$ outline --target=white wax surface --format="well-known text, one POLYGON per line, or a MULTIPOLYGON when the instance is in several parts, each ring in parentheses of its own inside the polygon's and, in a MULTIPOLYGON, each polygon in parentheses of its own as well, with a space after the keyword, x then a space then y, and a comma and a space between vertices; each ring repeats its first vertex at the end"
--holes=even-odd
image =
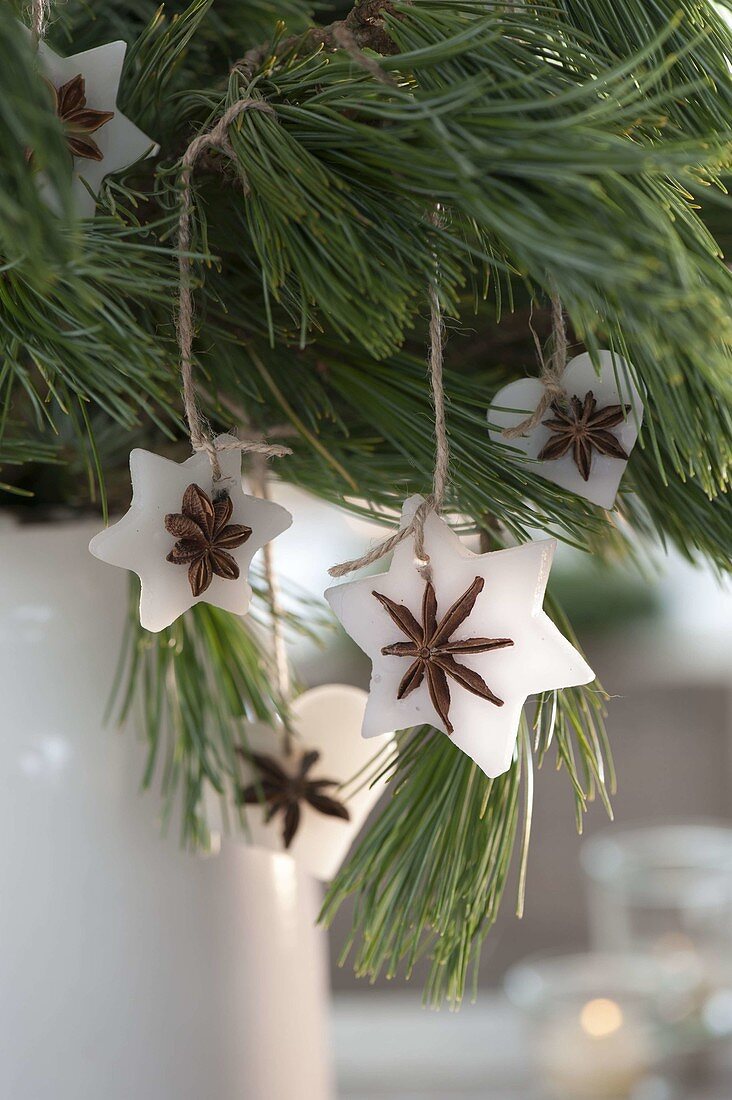
MULTIPOLYGON (((560 633, 541 608, 556 543, 553 539, 533 542, 520 547, 481 555, 473 554, 438 516, 431 514, 425 524, 425 545, 431 561, 439 618, 478 576, 486 583, 468 619, 461 625, 456 637, 512 638, 514 646, 455 659, 480 673, 492 692, 505 701, 501 708, 449 681, 451 700, 449 714, 455 729, 451 740, 493 778, 511 766, 521 710, 528 695, 550 689, 587 683, 595 676, 580 654, 560 633)), ((374 595, 375 590, 404 605, 420 620, 424 582, 416 567, 412 538, 397 546, 388 572, 331 587, 325 596, 347 632, 369 656, 373 666, 369 700, 363 724, 364 737, 425 723, 447 732, 431 702, 426 681, 405 698, 397 700, 398 688, 410 659, 381 654, 382 647, 405 639, 374 595)), ((422 498, 413 497, 404 504, 402 522, 408 522, 422 498)))
MULTIPOLYGON (((117 41, 63 58, 54 53, 43 41, 38 44, 38 57, 43 73, 57 88, 80 74, 84 77, 87 106, 95 110, 114 111, 114 117, 94 133, 93 137, 103 156, 101 162, 74 157, 74 179, 72 187, 75 207, 79 217, 92 217, 95 210, 95 198, 105 177, 131 165, 142 158, 157 153, 158 146, 125 116, 116 105, 123 64, 127 47, 125 42, 117 41)), ((54 205, 53 190, 45 180, 41 185, 50 205, 54 205)))
MULTIPOLYGON (((538 462, 537 457, 551 435, 551 430, 541 423, 527 434, 515 439, 507 439, 501 435, 504 428, 513 427, 535 410, 544 391, 544 387, 538 378, 523 378, 502 388, 496 395, 488 412, 489 432, 491 439, 516 449, 532 460, 527 466, 532 472, 605 508, 612 508, 627 461, 593 453, 590 477, 586 483, 573 460, 571 451, 558 459, 538 462)), ((589 390, 597 400, 597 408, 615 404, 628 404, 632 406, 625 420, 611 431, 629 456, 635 444, 643 418, 643 404, 625 359, 608 351, 601 351, 598 356, 601 368, 599 376, 588 353, 581 354, 570 361, 562 377, 562 383, 570 397, 577 395, 582 401, 589 390)), ((552 416, 549 410, 543 420, 552 416)))
MULTIPOLYGON (((328 778, 345 784, 366 766, 391 738, 391 734, 385 734, 380 743, 363 741, 360 733, 367 697, 363 690, 349 685, 323 685, 305 692, 291 703, 292 729, 296 736, 295 751, 290 760, 283 755, 271 726, 259 723, 247 725, 246 741, 249 748, 275 757, 286 771, 295 772, 303 751, 317 749, 322 756, 307 774, 310 779, 328 778)), ((301 868, 321 880, 328 881, 336 874, 369 813, 386 787, 384 779, 373 785, 363 785, 363 775, 359 782, 341 791, 334 787, 327 788, 324 793, 345 803, 350 815, 350 821, 324 815, 303 802, 299 828, 287 852, 301 868)), ((285 851, 282 840, 283 816, 279 813, 267 824, 262 806, 252 805, 245 810, 249 834, 241 840, 274 851, 285 851)), ((209 800, 211 811, 208 819, 215 823, 217 814, 214 795, 209 800)), ((242 772, 244 785, 252 779, 253 772, 244 766, 242 772)))
MULTIPOLYGON (((156 632, 168 626, 194 603, 205 602, 242 616, 248 611, 252 594, 247 575, 254 554, 265 544, 290 526, 293 517, 279 505, 247 495, 243 491, 241 477, 241 451, 221 451, 220 460, 223 477, 214 487, 209 457, 204 453, 197 453, 181 464, 142 449, 134 449, 130 457, 133 497, 130 509, 119 521, 95 536, 89 546, 91 554, 103 561, 135 572, 141 580, 140 620, 145 629, 156 632), (210 495, 223 489, 228 491, 233 507, 230 523, 250 526, 253 534, 239 547, 230 552, 240 568, 240 577, 235 581, 214 576, 208 589, 197 598, 192 595, 186 566, 168 562, 165 558, 177 540, 165 529, 165 514, 180 512, 184 490, 193 482, 210 495)), ((217 442, 224 443, 233 437, 219 436, 217 442)))

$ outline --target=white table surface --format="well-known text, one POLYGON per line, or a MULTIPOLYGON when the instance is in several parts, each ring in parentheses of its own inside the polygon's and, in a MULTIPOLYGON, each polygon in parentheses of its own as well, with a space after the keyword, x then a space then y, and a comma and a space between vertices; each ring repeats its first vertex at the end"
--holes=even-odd
MULTIPOLYGON (((478 1004, 466 1004, 459 1013, 422 1009, 417 988, 410 994, 366 990, 363 994, 336 996, 333 1013, 333 1037, 339 1100, 482 1100, 546 1100, 533 1077, 525 1028, 522 1018, 499 993, 482 992, 478 1004)), ((669 1092, 660 1082, 657 1088, 651 1086, 640 1100, 732 1100, 732 1065, 727 1073, 718 1051, 715 1078, 697 1086, 683 1085, 669 1092)))

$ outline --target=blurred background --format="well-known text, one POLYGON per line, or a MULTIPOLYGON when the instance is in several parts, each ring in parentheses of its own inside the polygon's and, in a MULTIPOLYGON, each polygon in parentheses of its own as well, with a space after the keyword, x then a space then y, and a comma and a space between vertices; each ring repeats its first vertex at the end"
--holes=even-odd
MULTIPOLYGON (((634 1100, 728 1100, 732 1095, 732 596, 710 572, 677 558, 643 554, 644 572, 598 567, 588 558, 560 546, 550 583, 572 620, 590 661, 610 696, 608 724, 618 775, 614 825, 600 804, 592 805, 578 837, 567 776, 546 766, 537 774, 526 908, 522 921, 514 916, 515 882, 508 888, 501 915, 484 946, 477 999, 456 1014, 432 1012, 421 1007, 421 977, 362 984, 336 963, 349 929, 349 913, 342 911, 330 934, 334 1002, 333 1035, 340 1097, 349 1100, 467 1097, 493 1100, 559 1098, 634 1100)), ((359 551, 379 529, 282 485, 277 498, 298 514, 298 530, 279 539, 277 563, 285 583, 316 598, 329 583, 321 558, 304 562, 300 549, 308 527, 337 561, 359 551)), ((293 640, 291 655, 302 683, 345 682, 368 686, 369 664, 344 635, 332 630, 323 652, 304 640, 293 640)))

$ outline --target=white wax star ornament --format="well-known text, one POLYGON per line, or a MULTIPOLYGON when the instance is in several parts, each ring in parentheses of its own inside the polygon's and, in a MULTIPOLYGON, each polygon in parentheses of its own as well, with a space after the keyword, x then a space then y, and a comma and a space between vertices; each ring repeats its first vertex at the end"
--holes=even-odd
MULTIPOLYGON (((99 160, 73 157, 74 177, 72 187, 76 211, 80 217, 92 217, 95 210, 95 199, 106 176, 130 166, 137 161, 158 151, 158 146, 125 116, 117 107, 116 103, 127 45, 124 41, 117 41, 67 57, 60 57, 43 42, 38 43, 38 57, 42 73, 57 90, 79 75, 83 78, 87 107, 95 111, 113 112, 113 117, 92 134, 101 156, 99 160)), ((54 194, 49 182, 45 180, 40 184, 50 204, 54 206, 54 194)))
MULTIPOLYGON (((490 778, 504 773, 511 765, 521 711, 527 696, 547 690, 589 683, 594 677, 592 670, 541 609, 556 543, 552 540, 536 541, 514 548, 477 555, 471 552, 439 517, 431 513, 425 523, 425 546, 430 558, 438 624, 472 586, 473 606, 454 630, 444 629, 434 649, 447 675, 451 738, 490 778), (494 649, 483 646, 471 653, 463 643, 470 638, 496 642, 494 649), (485 696, 484 688, 500 702, 500 706, 485 696)), ((332 587, 324 595, 347 632, 372 660, 371 690, 362 730, 364 737, 425 723, 449 733, 433 702, 427 673, 417 687, 397 698, 413 658, 394 654, 409 641, 374 592, 406 608, 421 627, 426 583, 415 566, 413 540, 407 539, 395 549, 389 572, 332 587)), ((422 498, 413 496, 403 504, 402 525, 410 521, 422 498)), ((407 628, 413 630, 415 624, 407 617, 407 628)), ((421 656, 431 661, 425 647, 421 656)))
MULTIPOLYGON (((593 447, 589 477, 585 480, 574 458, 571 446, 560 458, 538 461, 538 456, 552 436, 552 429, 544 423, 555 415, 549 408, 539 424, 520 437, 509 439, 502 435, 503 429, 514 427, 535 410, 544 391, 539 378, 525 378, 506 385, 497 393, 487 414, 491 439, 521 451, 529 459, 532 472, 605 508, 612 508, 628 460, 597 452, 593 447)), ((566 367, 561 381, 570 399, 576 395, 583 404, 590 391, 596 402, 596 412, 613 405, 627 406, 625 418, 608 430, 628 457, 637 440, 643 417, 643 404, 627 363, 623 358, 609 351, 600 351, 597 356, 600 370, 598 375, 589 353, 585 353, 573 358, 566 367)))
MULTIPOLYGON (((141 579, 140 621, 143 627, 154 632, 164 629, 196 602, 205 602, 239 615, 248 613, 252 592, 246 578, 254 553, 292 524, 292 516, 279 505, 244 494, 241 477, 241 451, 221 449, 219 457, 223 478, 214 483, 207 453, 197 453, 181 464, 141 449, 134 449, 130 456, 133 497, 129 511, 116 523, 98 534, 91 540, 89 548, 93 555, 103 561, 135 572, 141 579), (191 485, 198 486, 214 503, 228 497, 232 505, 222 521, 239 531, 239 538, 226 538, 228 527, 223 527, 218 540, 218 556, 223 549, 223 569, 215 567, 207 588, 197 596, 193 595, 188 563, 192 558, 184 553, 179 562, 167 560, 177 545, 178 533, 172 534, 166 526, 166 516, 181 514, 185 492, 191 485), (240 525, 252 530, 242 543, 240 525), (238 568, 239 577, 229 575, 238 568)), ((234 439, 225 435, 215 441, 220 447, 234 439)))

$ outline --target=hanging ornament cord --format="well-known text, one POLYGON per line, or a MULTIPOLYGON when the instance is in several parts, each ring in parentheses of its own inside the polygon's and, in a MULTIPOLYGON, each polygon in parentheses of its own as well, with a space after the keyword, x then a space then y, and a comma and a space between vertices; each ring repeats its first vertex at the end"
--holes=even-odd
POLYGON ((281 457, 292 453, 287 447, 256 439, 236 440, 217 445, 199 409, 196 394, 193 363, 194 315, 192 288, 191 223, 193 202, 192 189, 192 175, 199 158, 207 151, 215 149, 237 162, 228 134, 229 126, 246 111, 255 110, 274 116, 274 107, 261 100, 244 98, 231 105, 211 130, 198 135, 189 145, 181 159, 181 194, 178 230, 179 297, 176 328, 179 348, 184 407, 193 451, 205 451, 210 459, 214 483, 220 480, 222 475, 219 459, 220 452, 233 450, 260 455, 264 458, 281 457))
POLYGON ((430 284, 429 293, 430 312, 428 364, 435 423, 435 460, 432 491, 418 507, 410 523, 373 547, 364 556, 330 567, 329 575, 339 578, 374 563, 392 551, 405 539, 413 535, 416 562, 421 575, 428 581, 431 576, 430 560, 424 545, 424 525, 427 518, 433 512, 439 513, 443 506, 449 471, 449 444, 446 428, 443 371, 445 328, 436 284, 430 284))
MULTIPOLYGON (((264 575, 270 612, 270 619, 272 646, 272 656, 278 700, 287 708, 291 699, 292 685, 282 618, 282 607, 278 582, 274 562, 273 542, 266 542, 262 549, 264 575)), ((271 500, 265 454, 260 452, 252 455, 252 483, 255 494, 262 499, 267 501, 271 500)), ((290 755, 293 750, 293 736, 286 713, 283 717, 283 748, 286 755, 290 755)))
POLYGON ((33 42, 35 46, 44 38, 47 24, 50 14, 50 0, 32 0, 30 7, 30 26, 33 42))
POLYGON ((555 291, 551 296, 552 328, 553 345, 551 355, 545 361, 540 340, 532 324, 530 315, 529 324, 536 347, 541 368, 540 379, 544 389, 535 411, 514 426, 503 429, 501 435, 507 439, 514 439, 530 431, 538 425, 551 405, 556 400, 566 400, 567 394, 561 381, 567 361, 568 340, 563 308, 559 295, 555 291))

